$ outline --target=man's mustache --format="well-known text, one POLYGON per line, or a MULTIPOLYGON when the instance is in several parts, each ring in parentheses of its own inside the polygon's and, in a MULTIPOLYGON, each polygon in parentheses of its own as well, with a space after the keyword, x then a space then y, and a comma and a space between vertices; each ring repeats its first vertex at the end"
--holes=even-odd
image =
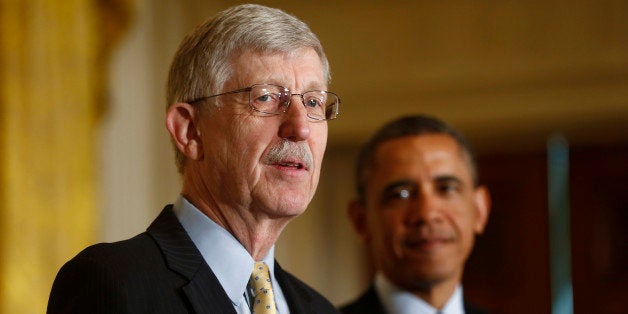
POLYGON ((279 143, 270 149, 265 159, 265 164, 276 164, 282 162, 298 162, 303 163, 303 165, 306 169, 311 170, 313 166, 313 159, 311 151, 308 145, 304 142, 295 142, 284 140, 279 143))

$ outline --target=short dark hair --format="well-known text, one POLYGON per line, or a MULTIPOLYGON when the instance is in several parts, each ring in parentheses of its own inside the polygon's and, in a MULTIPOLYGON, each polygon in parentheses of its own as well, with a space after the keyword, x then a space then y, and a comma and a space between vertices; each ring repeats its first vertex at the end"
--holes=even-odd
POLYGON ((414 115, 410 116, 403 116, 385 124, 364 144, 359 152, 357 162, 355 175, 356 183, 357 195, 359 199, 364 200, 368 170, 372 167, 375 152, 382 143, 392 140, 404 137, 431 134, 442 134, 450 136, 454 139, 468 159, 474 186, 479 184, 478 179, 477 168, 472 149, 466 140, 459 132, 449 125, 437 118, 425 115, 414 115))

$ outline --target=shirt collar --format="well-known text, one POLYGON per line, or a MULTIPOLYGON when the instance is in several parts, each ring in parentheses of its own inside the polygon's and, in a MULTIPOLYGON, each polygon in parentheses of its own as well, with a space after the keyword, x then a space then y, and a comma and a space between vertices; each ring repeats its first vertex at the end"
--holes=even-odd
MULTIPOLYGON (((174 212, 180 222, 217 278, 223 288, 234 305, 238 305, 242 301, 254 264, 253 258, 240 242, 229 232, 217 224, 183 197, 179 196, 174 206, 174 212)), ((274 275, 274 245, 262 260, 268 265, 270 273, 274 275)))
MULTIPOLYGON (((436 313, 437 309, 415 295, 407 291, 401 289, 392 283, 382 274, 378 273, 375 277, 374 284, 378 295, 385 309, 390 313, 408 314, 413 313, 436 313)), ((444 314, 464 314, 462 285, 458 285, 440 312, 444 314)))

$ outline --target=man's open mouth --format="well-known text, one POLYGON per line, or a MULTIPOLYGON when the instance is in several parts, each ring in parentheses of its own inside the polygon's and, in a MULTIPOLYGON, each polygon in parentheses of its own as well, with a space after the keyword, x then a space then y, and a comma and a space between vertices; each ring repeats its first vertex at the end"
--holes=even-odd
POLYGON ((307 170, 307 169, 303 163, 299 162, 293 162, 283 161, 285 162, 280 162, 275 165, 277 165, 283 167, 294 168, 298 170, 307 170))

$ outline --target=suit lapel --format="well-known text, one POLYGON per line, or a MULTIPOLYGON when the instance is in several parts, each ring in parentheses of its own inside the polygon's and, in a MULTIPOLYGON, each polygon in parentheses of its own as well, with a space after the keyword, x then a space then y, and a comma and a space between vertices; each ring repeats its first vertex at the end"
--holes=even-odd
POLYGON ((359 302, 363 305, 361 310, 371 313, 385 313, 385 311, 377 293, 374 286, 372 284, 365 294, 361 297, 359 302))
POLYGON ((194 244, 181 225, 172 210, 172 205, 168 205, 148 228, 147 232, 155 241, 163 253, 167 267, 189 280, 188 284, 182 287, 183 294, 196 313, 236 313, 234 308, 228 296, 194 244))
POLYGON ((186 286, 182 287, 185 293, 196 313, 229 313, 236 314, 235 309, 228 296, 209 267, 205 264, 186 286))
POLYGON ((344 305, 341 309, 341 313, 352 314, 362 313, 379 314, 385 314, 386 312, 383 307, 382 303, 381 303, 373 284, 356 300, 351 303, 344 305))
POLYGON ((296 281, 296 279, 282 269, 276 261, 275 262, 274 270, 276 279, 280 286, 285 298, 291 313, 314 313, 311 306, 312 298, 309 292, 304 289, 301 284, 296 281))

